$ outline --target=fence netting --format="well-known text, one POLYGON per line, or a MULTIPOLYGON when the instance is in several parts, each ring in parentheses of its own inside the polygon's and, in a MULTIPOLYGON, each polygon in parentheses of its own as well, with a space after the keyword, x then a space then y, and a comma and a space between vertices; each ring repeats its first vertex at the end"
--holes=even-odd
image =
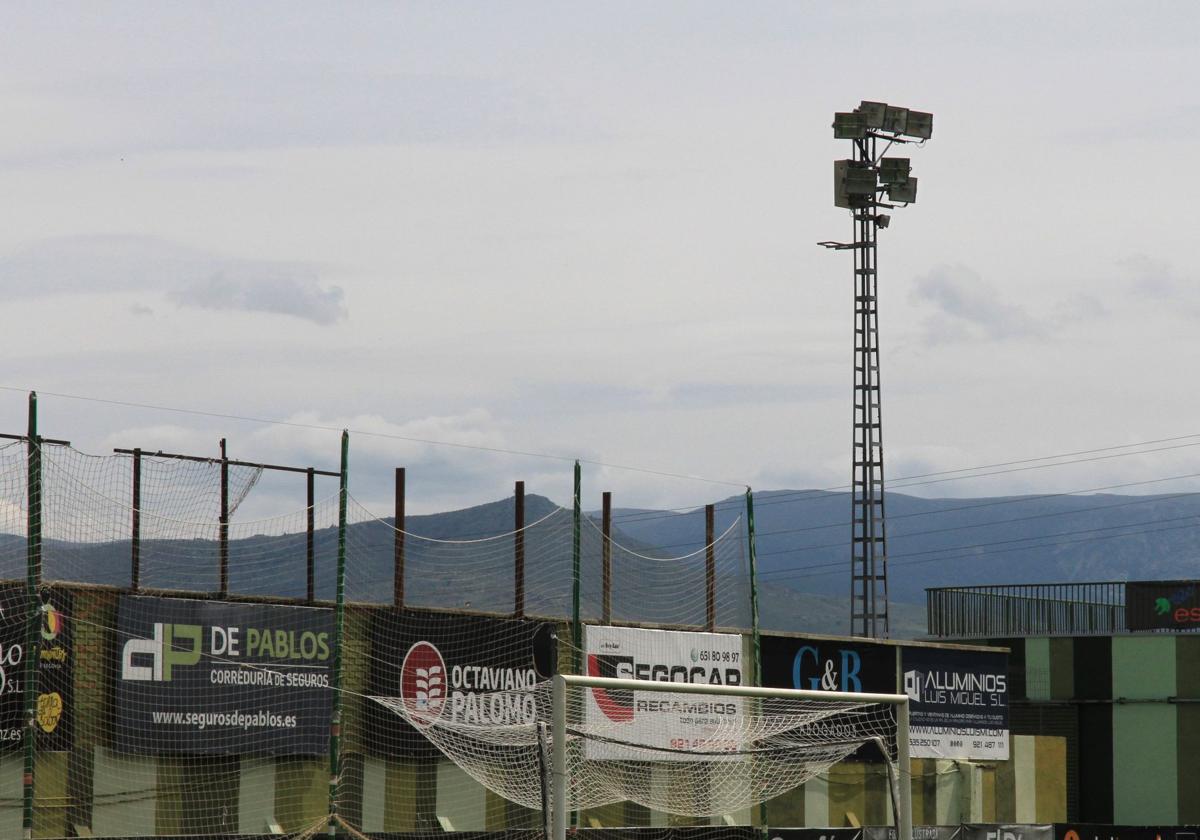
MULTIPOLYGON (((556 670, 601 669, 615 674, 636 667, 592 648, 607 643, 593 627, 645 624, 672 628, 684 641, 722 637, 747 657, 750 594, 745 531, 740 518, 725 522, 710 542, 698 533, 688 546, 650 546, 535 495, 526 499, 524 523, 515 522, 513 498, 470 511, 397 521, 377 515, 329 479, 312 503, 266 519, 248 520, 239 514, 263 473, 261 467, 139 453, 98 456, 44 442, 34 457, 25 441, 0 445, 0 836, 20 836, 27 805, 38 837, 323 834, 332 814, 339 831, 352 835, 541 829, 542 811, 526 741, 523 764, 504 765, 507 733, 536 733, 546 681, 556 670), (489 733, 492 755, 502 757, 490 774, 404 713, 406 698, 457 732, 489 733), (335 604, 341 542, 345 601, 340 625, 335 604), (34 731, 31 785, 24 772, 28 729, 34 731), (26 579, 35 558, 39 580, 31 598, 26 579), (570 623, 577 605, 588 635, 570 623), (33 727, 26 727, 28 697, 34 699, 33 727)), ((659 824, 655 804, 632 797, 618 817, 610 802, 588 814, 589 825, 659 824)))

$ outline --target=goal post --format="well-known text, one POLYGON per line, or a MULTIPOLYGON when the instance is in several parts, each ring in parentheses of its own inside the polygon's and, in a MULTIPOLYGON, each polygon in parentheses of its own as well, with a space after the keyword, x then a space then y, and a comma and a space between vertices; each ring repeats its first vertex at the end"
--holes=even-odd
MULTIPOLYGON (((897 789, 895 798, 898 840, 912 840, 911 770, 909 750, 909 708, 907 695, 821 691, 612 678, 560 674, 552 677, 552 702, 550 776, 551 840, 566 840, 569 805, 569 738, 595 738, 608 750, 626 750, 635 756, 651 750, 660 754, 660 759, 679 761, 711 761, 714 767, 740 759, 753 761, 761 751, 750 746, 756 739, 775 736, 777 743, 773 750, 793 749, 799 752, 818 743, 791 733, 803 731, 801 722, 807 718, 821 719, 820 709, 843 710, 883 706, 894 708, 894 728, 897 789), (755 716, 754 722, 740 714, 741 704, 729 706, 738 711, 735 717, 721 723, 721 737, 671 740, 684 742, 684 748, 645 747, 634 740, 623 740, 616 732, 620 727, 610 727, 604 735, 590 735, 571 729, 569 689, 598 690, 606 698, 633 696, 632 692, 659 692, 663 694, 755 699, 772 703, 807 703, 806 708, 818 710, 805 715, 782 713, 755 716)), ((632 724, 634 704, 618 707, 622 714, 609 716, 632 724)), ((849 753, 849 744, 866 742, 870 738, 862 737, 826 742, 838 744, 849 753)))

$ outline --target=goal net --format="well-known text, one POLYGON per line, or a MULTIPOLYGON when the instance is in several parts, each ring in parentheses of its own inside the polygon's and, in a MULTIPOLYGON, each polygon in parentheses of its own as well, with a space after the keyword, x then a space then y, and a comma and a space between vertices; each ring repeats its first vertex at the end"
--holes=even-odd
POLYGON ((659 812, 696 817, 735 814, 797 787, 868 744, 877 744, 891 768, 900 837, 911 823, 907 769, 907 700, 904 696, 810 691, 561 675, 522 690, 491 692, 476 701, 498 711, 491 719, 511 719, 510 725, 471 723, 441 712, 436 673, 419 675, 432 690, 403 698, 374 698, 418 729, 455 763, 489 789, 516 803, 547 812, 551 840, 563 840, 568 813, 629 801, 659 812))

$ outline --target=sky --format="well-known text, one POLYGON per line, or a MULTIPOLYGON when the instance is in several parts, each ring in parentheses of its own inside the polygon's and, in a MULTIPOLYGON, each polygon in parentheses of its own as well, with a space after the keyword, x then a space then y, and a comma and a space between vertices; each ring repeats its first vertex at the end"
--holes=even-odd
MULTIPOLYGON (((4 297, 0 432, 24 432, 27 391, 38 390, 40 431, 96 454, 127 446, 213 456, 226 437, 231 458, 337 469, 340 428, 351 428, 351 493, 371 510, 390 510, 393 467, 407 467, 409 512, 449 510, 510 495, 514 482, 569 505, 574 457, 583 459, 585 506, 609 489, 618 506, 688 507, 754 489, 838 488, 850 478, 852 281, 849 257, 815 245, 852 236, 849 214, 832 206, 832 161, 852 153, 830 130, 832 115, 868 98, 934 112, 934 138, 911 154, 920 197, 880 233, 880 317, 885 458, 893 490, 907 477, 966 470, 904 491, 937 496, 1087 491, 1170 492, 1196 488, 1200 465, 1195 326, 1200 309, 1189 180, 1200 126, 1200 7, 1192 3, 358 3, 6 4, 0 55, 0 292, 4 297), (1117 456, 1063 466, 969 469, 1086 450, 1117 456)), ((303 489, 280 480, 246 502, 245 516, 302 508, 303 489)))

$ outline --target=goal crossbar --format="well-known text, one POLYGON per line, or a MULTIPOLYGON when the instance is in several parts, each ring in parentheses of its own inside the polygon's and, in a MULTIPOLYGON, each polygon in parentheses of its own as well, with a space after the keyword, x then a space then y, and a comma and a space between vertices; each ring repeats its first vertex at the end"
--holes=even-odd
POLYGON ((896 694, 820 691, 747 686, 699 684, 558 674, 552 678, 553 698, 551 772, 551 840, 566 840, 567 822, 567 688, 572 687, 635 691, 651 691, 758 698, 801 699, 827 702, 833 700, 865 705, 874 704, 896 706, 896 743, 898 788, 897 807, 897 840, 912 840, 911 772, 909 742, 909 699, 906 695, 896 694))

